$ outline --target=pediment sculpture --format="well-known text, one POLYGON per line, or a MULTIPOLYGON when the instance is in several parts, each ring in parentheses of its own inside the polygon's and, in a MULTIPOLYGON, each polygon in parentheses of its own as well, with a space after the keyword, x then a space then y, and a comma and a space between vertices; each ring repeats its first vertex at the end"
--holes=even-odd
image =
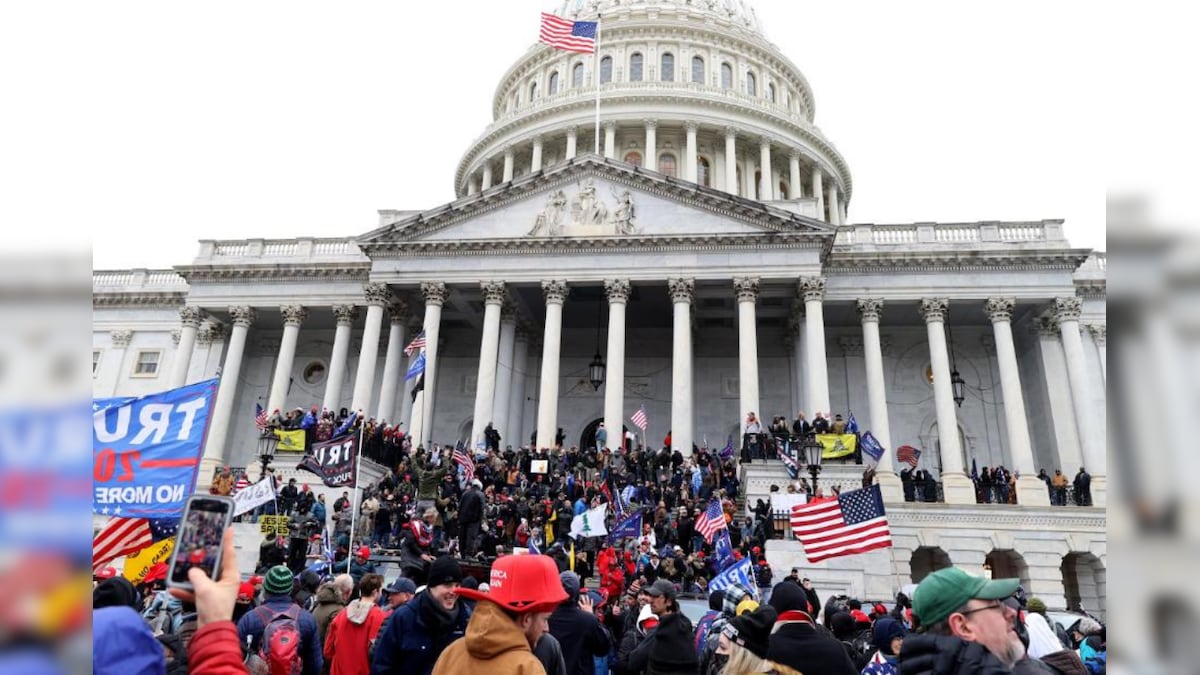
POLYGON ((532 237, 554 237, 566 234, 605 234, 622 236, 638 234, 635 218, 635 208, 631 194, 627 189, 618 195, 614 189, 613 196, 616 206, 611 209, 601 198, 592 180, 588 179, 579 186, 574 198, 569 200, 563 190, 557 190, 550 194, 544 208, 537 215, 533 227, 526 235, 532 237))

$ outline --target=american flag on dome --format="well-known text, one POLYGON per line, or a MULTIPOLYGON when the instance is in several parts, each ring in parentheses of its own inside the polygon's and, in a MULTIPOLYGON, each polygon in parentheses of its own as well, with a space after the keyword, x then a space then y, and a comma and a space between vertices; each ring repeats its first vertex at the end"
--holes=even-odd
POLYGON ((899 461, 904 462, 915 468, 918 466, 921 451, 909 445, 901 445, 896 452, 896 456, 899 461))
POLYGON ((727 528, 727 526, 722 508, 718 499, 712 499, 705 511, 698 516, 695 523, 695 529, 698 533, 702 534, 707 542, 711 544, 713 536, 716 532, 727 528))
POLYGON ((462 467, 465 479, 468 482, 474 479, 475 471, 475 465, 473 459, 465 450, 463 442, 459 441, 456 445, 452 455, 452 459, 454 463, 462 467))
POLYGON ((415 353, 426 348, 426 335, 424 331, 421 331, 410 343, 404 350, 404 355, 411 357, 415 353))
POLYGON ((594 53, 598 28, 598 22, 583 21, 572 21, 543 11, 541 18, 539 41, 557 49, 578 53, 594 53))
POLYGON ((118 557, 135 553, 152 544, 175 535, 180 521, 179 518, 156 519, 134 518, 118 518, 111 518, 103 529, 93 538, 93 568, 98 567, 118 557))
POLYGON ((892 547, 892 541, 879 486, 873 485, 867 488, 842 493, 835 499, 826 499, 792 506, 791 525, 796 538, 803 544, 808 562, 815 563, 830 558, 863 553, 875 549, 892 547))
POLYGON ((643 405, 630 418, 633 423, 644 433, 648 425, 648 419, 644 405, 643 405))

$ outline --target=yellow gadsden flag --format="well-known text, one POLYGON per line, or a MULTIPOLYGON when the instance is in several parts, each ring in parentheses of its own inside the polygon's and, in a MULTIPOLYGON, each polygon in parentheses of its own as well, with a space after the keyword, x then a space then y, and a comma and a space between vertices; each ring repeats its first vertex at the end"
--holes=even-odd
POLYGON ((857 438, 855 434, 819 434, 815 437, 822 445, 824 449, 822 455, 823 459, 832 459, 839 458, 854 454, 856 448, 857 438))
POLYGON ((305 431, 301 429, 299 430, 288 430, 276 429, 274 432, 279 439, 279 443, 277 447, 277 451, 288 452, 305 452, 305 431))
POLYGON ((175 538, 173 537, 151 545, 131 556, 126 556, 123 574, 130 582, 137 584, 144 578, 151 566, 159 562, 167 562, 174 548, 175 538))

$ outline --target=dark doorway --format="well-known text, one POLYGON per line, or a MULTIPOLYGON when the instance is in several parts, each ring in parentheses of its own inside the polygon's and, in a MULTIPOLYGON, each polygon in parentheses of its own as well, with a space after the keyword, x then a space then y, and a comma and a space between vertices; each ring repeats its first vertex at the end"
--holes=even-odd
MULTIPOLYGON (((581 435, 579 448, 582 450, 588 448, 595 447, 595 437, 598 426, 604 421, 603 418, 598 418, 589 423, 584 429, 581 435)), ((613 430, 608 430, 608 447, 615 448, 623 444, 625 432, 629 429, 622 424, 622 430, 620 434, 620 438, 615 437, 613 430)))

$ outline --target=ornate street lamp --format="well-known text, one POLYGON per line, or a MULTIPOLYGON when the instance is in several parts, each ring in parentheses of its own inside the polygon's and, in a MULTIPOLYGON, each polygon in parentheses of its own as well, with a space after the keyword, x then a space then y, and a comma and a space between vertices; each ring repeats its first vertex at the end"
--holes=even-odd
POLYGON ((817 492, 818 476, 821 470, 821 464, 823 457, 824 446, 813 436, 809 436, 803 443, 801 447, 803 458, 808 468, 812 481, 812 495, 815 496, 817 492))
POLYGON ((596 392, 605 380, 606 366, 600 351, 600 346, 602 319, 603 302, 598 300, 598 312, 596 346, 596 352, 591 362, 588 367, 589 381, 596 392))
POLYGON ((961 407, 965 399, 965 382, 956 368, 951 372, 951 382, 953 393, 953 399, 958 407, 961 407))
POLYGON ((259 457, 262 468, 261 477, 265 477, 269 466, 275 456, 279 439, 272 429, 269 428, 264 430, 257 441, 257 453, 259 457))

